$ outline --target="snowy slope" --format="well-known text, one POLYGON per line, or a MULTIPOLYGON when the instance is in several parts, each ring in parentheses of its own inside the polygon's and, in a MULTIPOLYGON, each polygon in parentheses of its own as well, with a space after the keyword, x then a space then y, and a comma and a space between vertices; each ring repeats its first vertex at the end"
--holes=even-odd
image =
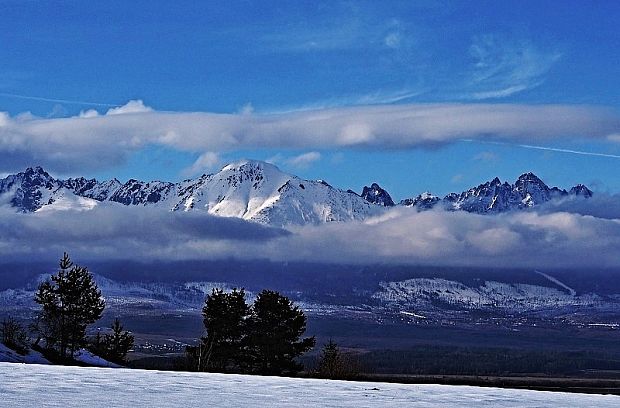
POLYGON ((145 206, 154 206, 173 211, 205 211, 210 214, 227 217, 236 217, 277 226, 315 224, 333 221, 361 220, 380 211, 381 207, 370 203, 354 193, 335 188, 324 182, 306 180, 281 172, 276 166, 260 161, 243 160, 225 166, 220 172, 177 183, 159 181, 145 182, 133 179, 122 184, 115 179, 103 182, 81 178, 64 180, 56 180, 40 167, 30 168, 23 172, 0 180, 0 203, 7 203, 22 212, 61 210, 73 208, 88 209, 104 201, 126 205, 145 206))
MULTIPOLYGON (((51 364, 42 354, 37 351, 30 349, 26 355, 21 355, 0 343, 0 363, 11 363, 34 364, 40 364, 47 365, 51 364)), ((95 355, 87 350, 81 349, 75 354, 75 360, 91 366, 99 367, 120 368, 121 366, 110 362, 100 357, 95 355)))
MULTIPOLYGON (((335 188, 323 181, 306 180, 282 172, 274 165, 260 161, 242 160, 226 166, 216 173, 177 183, 158 181, 146 182, 132 179, 123 184, 116 179, 100 182, 94 179, 77 178, 65 180, 54 179, 40 167, 28 168, 23 172, 0 179, 0 205, 9 205, 21 212, 50 211, 74 209, 89 210, 101 202, 137 206, 151 206, 174 211, 204 211, 210 214, 227 217, 236 217, 276 226, 302 225, 361 220, 388 210, 394 203, 388 192, 375 183, 363 189, 361 196, 352 191, 335 188)), ((460 210, 483 214, 491 214, 533 207, 554 199, 571 196, 588 198, 593 194, 586 186, 578 185, 568 191, 548 186, 533 173, 524 173, 513 184, 503 183, 497 178, 461 193, 450 193, 442 199, 429 193, 400 201, 400 205, 417 207, 421 211, 439 205, 449 210, 460 210)))
POLYGON ((575 406, 607 408, 620 406, 620 397, 607 395, 594 395, 462 386, 432 385, 410 385, 372 382, 355 382, 201 373, 144 371, 140 370, 21 365, 0 363, 0 397, 3 407, 83 407, 86 403, 90 408, 133 407, 187 407, 210 406, 235 407, 422 407, 563 407, 575 406))
POLYGON ((333 221, 360 220, 380 210, 355 194, 334 188, 325 182, 304 180, 282 172, 276 167, 268 163, 257 161, 243 160, 226 166, 218 173, 201 177, 197 182, 187 181, 181 184, 178 195, 180 199, 171 209, 188 211, 201 208, 211 214, 230 217, 237 217, 267 224, 280 226, 293 225, 316 224, 333 221))
MULTIPOLYGON (((19 354, 5 346, 4 344, 0 343, 0 362, 15 363, 38 364, 51 364, 48 360, 44 358, 42 354, 34 350, 30 350, 28 354, 24 355, 19 354)), ((0 393, 1 396, 1 390, 0 393)))
POLYGON ((438 278, 417 278, 394 282, 381 282, 380 290, 373 294, 373 298, 407 307, 430 307, 439 303, 466 309, 492 309, 516 312, 531 311, 551 308, 582 307, 593 308, 602 307, 606 300, 595 294, 585 294, 577 295, 575 291, 548 275, 543 275, 557 286, 551 287, 520 283, 507 283, 492 281, 482 281, 479 286, 469 286, 459 282, 438 278))

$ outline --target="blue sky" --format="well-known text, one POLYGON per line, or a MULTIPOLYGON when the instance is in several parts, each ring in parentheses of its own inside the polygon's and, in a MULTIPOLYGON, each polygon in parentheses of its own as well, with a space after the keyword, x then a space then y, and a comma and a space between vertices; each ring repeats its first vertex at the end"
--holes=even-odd
MULTIPOLYGON (((226 162, 243 157, 273 161, 284 170, 309 178, 322 178, 339 187, 357 190, 377 180, 398 200, 428 190, 441 194, 464 189, 496 176, 512 182, 521 172, 534 171, 550 184, 568 187, 581 181, 600 191, 619 192, 620 144, 615 136, 620 135, 620 36, 616 27, 620 17, 620 5, 610 1, 422 2, 225 2, 113 2, 109 3, 0 1, 0 111, 6 112, 12 130, 0 131, 0 152, 5 158, 0 173, 17 171, 28 165, 42 164, 60 175, 177 180, 216 170, 226 162), (165 112, 197 112, 266 118, 342 109, 429 104, 491 105, 495 107, 586 106, 597 111, 579 123, 593 122, 568 133, 562 128, 545 133, 568 115, 548 116, 549 124, 539 123, 525 135, 512 130, 503 136, 475 128, 436 143, 395 143, 384 124, 372 128, 372 140, 361 143, 312 143, 312 128, 301 144, 282 140, 297 138, 296 128, 263 141, 258 133, 249 143, 227 144, 210 143, 218 134, 201 143, 184 143, 186 135, 177 129, 173 143, 164 137, 133 139, 137 124, 130 121, 106 127, 107 134, 80 124, 78 137, 81 159, 61 166, 58 156, 70 161, 71 142, 63 145, 63 132, 77 132, 67 119, 91 109, 98 110, 97 127, 108 110, 133 100, 142 100, 152 116, 165 112), (48 150, 32 147, 29 130, 50 145, 48 150), (600 156, 528 148, 523 145, 605 154, 600 156), (118 154, 97 145, 107 136, 118 154), (607 124, 603 132, 597 124, 603 112, 607 124), (25 111, 41 119, 35 125, 25 111)), ((144 110, 139 130, 146 134, 154 121, 144 110)), ((355 129, 356 112, 343 128, 355 129)))

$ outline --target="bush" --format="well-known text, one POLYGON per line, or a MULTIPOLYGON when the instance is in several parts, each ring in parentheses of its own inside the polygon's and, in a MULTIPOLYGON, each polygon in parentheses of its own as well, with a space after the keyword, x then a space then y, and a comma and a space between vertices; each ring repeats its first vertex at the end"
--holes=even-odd
POLYGON ((29 347, 29 338, 27 333, 23 326, 18 321, 11 317, 9 317, 0 324, 0 341, 9 348, 14 350, 20 354, 24 355, 28 353, 29 347))

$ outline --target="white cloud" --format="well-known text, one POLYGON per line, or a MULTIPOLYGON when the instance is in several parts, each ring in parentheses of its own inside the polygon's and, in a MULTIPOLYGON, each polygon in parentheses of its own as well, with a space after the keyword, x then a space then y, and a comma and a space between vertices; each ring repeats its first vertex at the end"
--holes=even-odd
POLYGON ((254 108, 252 104, 250 103, 246 103, 239 111, 239 113, 248 115, 254 113, 254 108))
POLYGON ((90 118, 94 117, 99 116, 99 112, 94 109, 88 109, 90 110, 81 111, 78 116, 78 117, 83 118, 90 118))
POLYGON ((318 226, 295 227, 289 231, 268 227, 234 218, 217 217, 198 212, 171 212, 149 207, 127 207, 119 205, 101 205, 89 211, 70 211, 27 214, 16 214, 11 210, 0 208, 0 256, 9 261, 25 257, 52 258, 66 250, 80 258, 112 260, 117 259, 131 259, 135 261, 233 259, 268 259, 274 261, 304 261, 349 264, 394 264, 458 266, 544 268, 601 267, 620 267, 620 253, 616 250, 620 245, 620 197, 602 197, 589 200, 570 200, 558 207, 550 207, 537 212, 517 212, 494 216, 479 215, 462 212, 428 211, 419 213, 412 208, 398 208, 365 222, 331 223, 318 226), (592 216, 588 211, 602 216, 592 216))
MULTIPOLYGON (((521 212, 495 216, 488 216, 459 212, 430 211, 418 213, 414 210, 401 209, 395 211, 391 216, 365 222, 302 228, 286 239, 287 248, 296 260, 319 260, 340 263, 396 263, 452 266, 509 267, 597 267, 620 266, 620 254, 613 248, 620 243, 620 221, 568 213, 549 213, 521 212), (593 260, 592 253, 598 256, 593 260)), ((285 248, 272 249, 272 258, 276 259, 285 248)), ((282 244, 277 240, 271 244, 282 244)))
POLYGON ((184 174, 191 176, 198 174, 207 172, 214 169, 221 164, 221 160, 218 154, 213 152, 205 152, 199 156, 193 164, 188 168, 184 170, 184 174))
POLYGON ((117 107, 112 108, 107 111, 106 115, 130 114, 131 113, 140 113, 151 112, 152 108, 145 106, 142 100, 130 100, 127 104, 117 107))
POLYGON ((321 153, 314 151, 295 156, 286 160, 286 163, 299 168, 306 168, 315 162, 321 159, 321 153))
POLYGON ((148 145, 158 145, 182 151, 202 153, 206 151, 218 153, 239 149, 277 148, 284 149, 375 148, 409 149, 459 141, 463 138, 527 143, 566 138, 604 138, 620 132, 620 116, 616 111, 588 106, 484 104, 422 104, 366 106, 274 114, 221 114, 205 112, 159 112, 147 107, 140 101, 132 101, 126 105, 110 111, 104 115, 83 114, 77 117, 43 119, 30 116, 11 117, 7 114, 0 115, 0 154, 6 155, 0 166, 0 171, 13 171, 27 165, 38 164, 59 172, 104 168, 121 163, 133 152, 148 145))

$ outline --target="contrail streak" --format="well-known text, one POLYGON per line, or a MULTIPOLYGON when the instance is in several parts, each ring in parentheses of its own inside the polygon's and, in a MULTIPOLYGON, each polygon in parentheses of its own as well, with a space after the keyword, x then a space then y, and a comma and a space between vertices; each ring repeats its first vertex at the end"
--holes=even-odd
POLYGON ((620 155, 592 152, 583 151, 567 149, 523 144, 510 143, 493 141, 487 141, 468 139, 461 139, 461 141, 467 142, 471 142, 485 144, 489 144, 518 147, 529 149, 548 151, 581 155, 589 156, 604 157, 609 158, 620 159, 620 155))
POLYGON ((116 104, 112 104, 95 102, 82 101, 72 100, 58 99, 41 97, 16 94, 0 92, 0 96, 22 99, 40 101, 57 103, 61 103, 79 105, 87 105, 109 107, 116 107, 121 105, 116 104))

